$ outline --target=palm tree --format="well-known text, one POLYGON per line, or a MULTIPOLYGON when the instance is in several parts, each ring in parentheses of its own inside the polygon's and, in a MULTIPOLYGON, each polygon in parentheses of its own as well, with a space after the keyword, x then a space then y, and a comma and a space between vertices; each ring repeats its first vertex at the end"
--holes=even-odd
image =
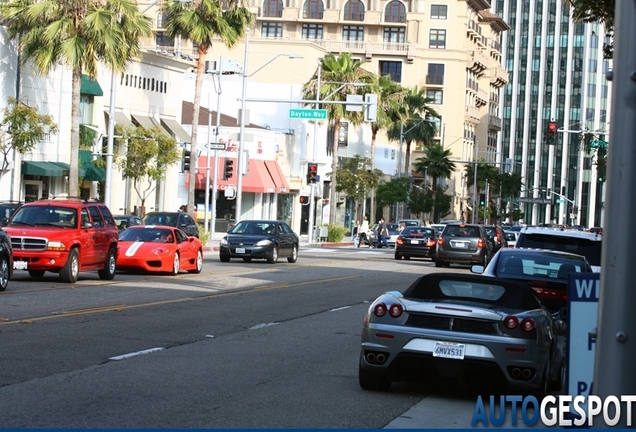
POLYGON ((434 221, 437 221, 436 212, 436 196, 438 188, 437 184, 439 177, 449 179, 455 168, 455 164, 450 159, 451 154, 450 150, 444 150, 443 146, 440 144, 425 147, 425 155, 417 160, 415 166, 415 171, 423 175, 427 175, 431 177, 431 184, 433 196, 433 208, 432 212, 434 221))
MULTIPOLYGON (((220 38, 227 47, 232 47, 244 36, 254 18, 243 0, 230 0, 222 2, 218 0, 197 0, 190 2, 183 2, 172 0, 164 7, 167 15, 166 26, 167 33, 173 38, 178 36, 196 43, 198 55, 197 64, 197 71, 193 104, 193 114, 191 140, 191 147, 193 154, 196 154, 197 146, 197 137, 201 95, 206 56, 211 46, 214 38, 220 38)), ((195 185, 197 162, 196 156, 189 173, 188 197, 187 206, 190 213, 194 216, 195 206, 195 185)))
MULTIPOLYGON (((324 100, 328 95, 330 100, 345 101, 348 94, 356 94, 359 89, 354 83, 370 81, 370 73, 361 68, 362 62, 354 59, 351 53, 344 53, 337 57, 330 53, 320 60, 321 75, 320 88, 320 100, 324 100)), ((331 202, 335 203, 337 179, 338 159, 338 125, 341 119, 346 119, 354 125, 360 124, 364 118, 361 112, 347 111, 344 104, 325 104, 328 114, 329 124, 334 132, 332 150, 332 163, 330 193, 331 202)), ((311 80, 303 85, 303 99, 308 100, 316 100, 317 77, 317 73, 311 80)), ((336 221, 335 206, 332 206, 329 221, 333 225, 336 221)))
POLYGON ((151 35, 150 21, 139 10, 135 1, 125 0, 14 0, 3 4, 0 9, 4 25, 11 39, 18 39, 21 64, 30 62, 38 73, 45 75, 61 62, 72 70, 70 163, 69 176, 69 195, 75 195, 79 192, 80 90, 82 74, 87 74, 91 79, 96 77, 99 62, 103 62, 115 72, 124 71, 128 63, 140 54, 139 38, 151 35))

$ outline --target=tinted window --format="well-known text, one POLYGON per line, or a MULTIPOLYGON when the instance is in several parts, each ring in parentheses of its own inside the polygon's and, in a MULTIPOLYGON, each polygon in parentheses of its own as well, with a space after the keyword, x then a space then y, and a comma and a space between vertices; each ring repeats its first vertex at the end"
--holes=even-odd
POLYGON ((187 241, 188 239, 185 233, 180 230, 175 230, 175 231, 177 238, 177 243, 179 243, 187 241))
POLYGON ((601 266, 601 252, 602 242, 599 240, 592 240, 583 238, 559 236, 537 233, 522 233, 517 243, 517 247, 528 248, 544 249, 562 251, 573 253, 585 256, 591 266, 601 266))
POLYGON ((104 219, 105 223, 106 226, 113 227, 115 226, 115 222, 113 217, 111 213, 107 207, 105 206, 100 206, 100 210, 104 219))
POLYGON ((101 214, 98 210, 96 206, 89 206, 88 210, 90 214, 95 228, 100 228, 104 227, 104 221, 101 214))
POLYGON ((445 229, 443 233, 444 236, 469 237, 480 237, 480 232, 478 227, 472 226, 462 226, 448 225, 445 229))

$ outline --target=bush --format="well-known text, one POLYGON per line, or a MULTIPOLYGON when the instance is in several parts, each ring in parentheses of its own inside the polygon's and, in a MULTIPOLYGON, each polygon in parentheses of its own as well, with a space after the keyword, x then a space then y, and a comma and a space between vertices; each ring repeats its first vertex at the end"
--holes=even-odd
POLYGON ((327 242, 341 242, 345 236, 349 228, 339 225, 331 224, 322 224, 328 228, 328 233, 327 242))
POLYGON ((199 238, 203 246, 207 245, 207 244, 211 237, 211 232, 206 233, 203 225, 202 224, 198 224, 199 238))

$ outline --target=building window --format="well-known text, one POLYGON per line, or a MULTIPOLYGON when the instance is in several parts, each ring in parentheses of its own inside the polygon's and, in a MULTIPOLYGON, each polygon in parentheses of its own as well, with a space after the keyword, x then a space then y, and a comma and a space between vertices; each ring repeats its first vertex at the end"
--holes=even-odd
POLYGON ((344 10, 344 20, 355 21, 364 21, 365 15, 365 7, 363 3, 359 0, 349 0, 346 4, 344 10))
POLYGON ((282 23, 272 22, 262 22, 261 37, 266 38, 282 38, 282 23))
POLYGON ((162 32, 157 32, 155 35, 156 46, 161 47, 173 47, 174 45, 174 39, 172 38, 168 35, 162 32))
POLYGON ((167 14, 164 12, 160 12, 157 14, 156 23, 156 27, 159 28, 165 28, 165 24, 167 19, 167 14))
POLYGON ((390 75, 392 80, 397 83, 401 83, 402 67, 402 62, 396 61, 380 61, 379 65, 380 69, 380 76, 390 75))
POLYGON ((383 42, 400 43, 405 43, 405 27, 385 27, 384 30, 383 42))
POLYGON ((427 98, 432 100, 431 104, 434 104, 439 105, 443 104, 443 91, 441 90, 427 90, 426 98, 427 96, 427 98))
POLYGON ((389 22, 404 23, 406 22, 406 10, 404 5, 400 1, 394 0, 387 4, 385 11, 385 22, 389 22))
POLYGON ((317 40, 323 40, 323 24, 302 24, 302 39, 317 40))
POLYGON ((324 6, 321 0, 307 0, 304 5, 303 12, 303 18, 308 19, 306 18, 313 19, 323 19, 324 6))
POLYGON ((342 39, 346 41, 364 41, 364 26, 343 26, 343 34, 342 39))
POLYGON ((83 124, 89 124, 89 125, 93 124, 94 96, 86 94, 80 94, 80 123, 83 124))
POLYGON ((434 29, 430 29, 429 48, 440 49, 445 49, 446 30, 434 29))
POLYGON ((447 5, 431 5, 431 19, 447 19, 447 5))
POLYGON ((263 4, 263 8, 262 17, 282 17, 283 13, 283 5, 282 0, 265 0, 263 4))
POLYGON ((426 79, 426 84, 439 85, 444 85, 444 64, 428 63, 428 69, 426 79))

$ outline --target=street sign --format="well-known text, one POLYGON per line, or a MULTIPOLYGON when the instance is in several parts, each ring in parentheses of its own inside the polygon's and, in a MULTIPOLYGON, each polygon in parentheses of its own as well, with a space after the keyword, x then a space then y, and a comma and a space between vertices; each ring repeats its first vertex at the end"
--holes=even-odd
POLYGON ((549 204, 553 203, 551 198, 542 198, 524 197, 520 197, 519 200, 520 203, 542 204, 549 204))
POLYGON ((226 143, 209 143, 208 145, 210 149, 215 150, 225 150, 226 148, 226 143))
POLYGON ((306 119, 312 119, 316 120, 327 119, 327 109, 308 109, 302 108, 304 109, 289 109, 289 118, 306 119))
POLYGON ((557 203, 562 204, 566 203, 565 202, 565 200, 563 199, 557 199, 557 203))

